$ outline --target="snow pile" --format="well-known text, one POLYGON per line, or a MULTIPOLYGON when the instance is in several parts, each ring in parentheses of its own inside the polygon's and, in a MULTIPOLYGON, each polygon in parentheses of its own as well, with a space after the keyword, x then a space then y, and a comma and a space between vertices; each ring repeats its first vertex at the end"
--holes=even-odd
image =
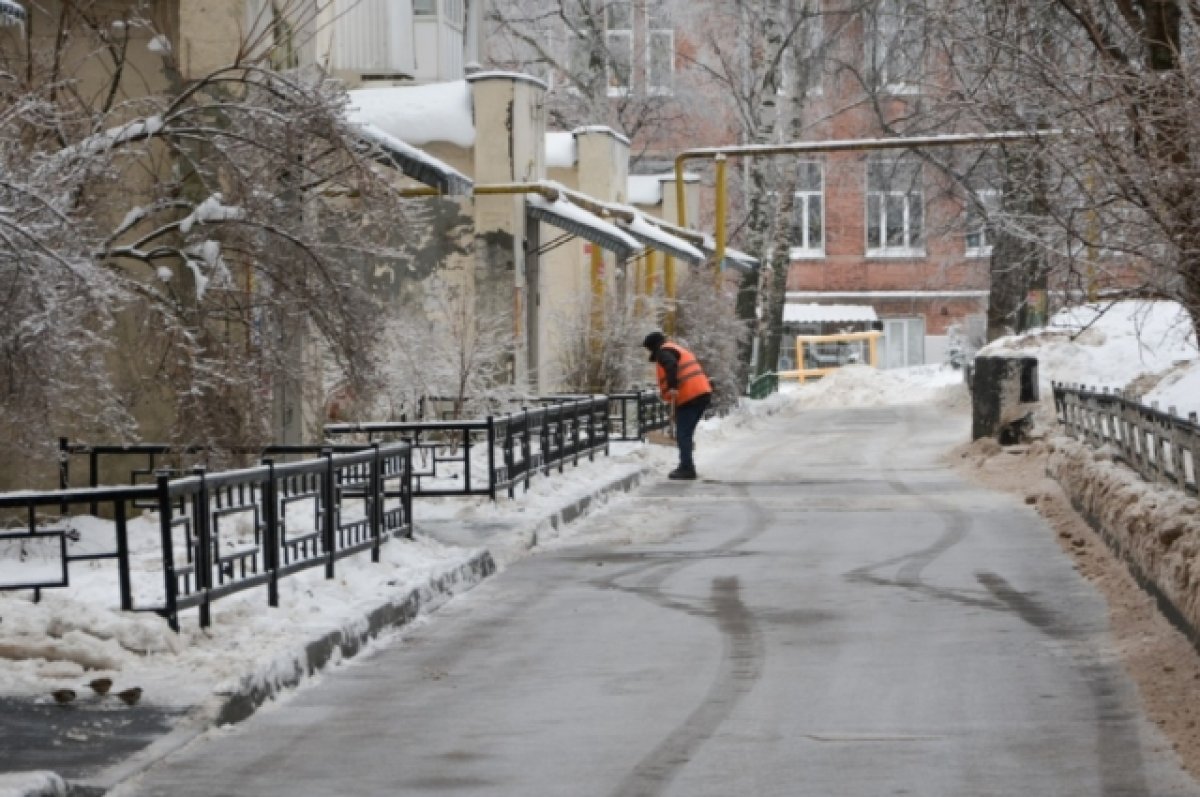
POLYGON ((1164 408, 1175 404, 1182 413, 1200 411, 1200 391, 1197 373, 1200 368, 1196 340, 1186 313, 1174 302, 1123 301, 1110 304, 1093 304, 1067 309, 1055 315, 1046 327, 1017 336, 1002 338, 980 350, 980 356, 1011 354, 1038 357, 1043 394, 1049 394, 1051 381, 1097 388, 1131 389, 1147 401, 1159 401, 1164 408), (1172 376, 1157 388, 1145 390, 1169 372, 1172 376))
POLYGON ((801 385, 790 392, 792 410, 857 406, 880 406, 893 404, 932 403, 949 406, 965 406, 966 390, 963 371, 946 366, 930 365, 881 371, 866 365, 847 365, 816 381, 801 385))
POLYGON ((574 132, 549 131, 545 135, 545 158, 547 168, 573 168, 579 158, 574 132))
POLYGON ((353 90, 349 92, 348 117, 358 124, 375 127, 408 144, 419 146, 435 142, 446 142, 462 148, 473 147, 476 139, 471 88, 465 80, 416 86, 390 87, 353 90))
POLYGON ((30 797, 34 795, 41 797, 65 797, 69 793, 67 785, 60 776, 55 773, 43 771, 33 772, 0 773, 0 797, 30 797))
MULTIPOLYGON (((267 609, 265 587, 252 589, 213 603, 213 631, 198 629, 195 610, 182 613, 182 632, 176 635, 157 614, 119 612, 116 569, 112 562, 92 562, 72 567, 72 587, 44 591, 41 603, 33 603, 29 593, 0 593, 0 693, 33 695, 48 703, 52 689, 66 688, 87 692, 86 683, 97 677, 112 677, 115 689, 142 686, 147 700, 162 705, 192 706, 214 694, 293 682, 306 670, 304 645, 323 635, 361 623, 373 608, 401 599, 458 570, 475 553, 419 537, 412 541, 393 540, 382 546, 382 563, 372 565, 368 552, 337 561, 335 580, 326 580, 320 567, 280 580, 280 608, 267 609)), ((157 570, 157 550, 147 540, 157 523, 145 522, 143 530, 131 529, 134 545, 134 566, 142 575, 157 570)), ((90 526, 98 530, 112 529, 108 522, 89 517, 90 526)), ((86 533, 81 537, 82 549, 97 546, 86 533)))
POLYGON ((1200 626, 1200 503, 1174 487, 1146 483, 1128 468, 1113 461, 1111 449, 1097 450, 1065 436, 1053 436, 1045 442, 1048 450, 1047 473, 1057 480, 1083 514, 1098 525, 1118 555, 1131 566, 1135 573, 1154 584, 1194 629, 1200 626))

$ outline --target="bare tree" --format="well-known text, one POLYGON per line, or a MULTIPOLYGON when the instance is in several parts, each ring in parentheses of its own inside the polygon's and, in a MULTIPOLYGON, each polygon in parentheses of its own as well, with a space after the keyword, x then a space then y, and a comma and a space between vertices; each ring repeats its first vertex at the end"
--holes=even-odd
POLYGON ((462 287, 443 276, 435 276, 423 287, 424 307, 393 316, 389 319, 375 372, 381 384, 380 396, 386 405, 381 410, 388 418, 417 417, 424 399, 448 399, 453 417, 476 416, 495 410, 496 402, 521 393, 521 386, 514 384, 509 367, 515 354, 511 315, 502 314, 477 316, 473 299, 462 287))
POLYGON ((245 444, 268 439, 279 425, 277 397, 285 384, 299 385, 327 353, 347 381, 360 382, 371 365, 376 314, 360 269, 344 266, 383 250, 380 240, 355 234, 369 217, 397 219, 399 203, 356 130, 344 120, 344 92, 317 72, 292 69, 290 33, 310 26, 310 3, 273 3, 274 15, 250 30, 229 65, 184 80, 167 38, 134 2, 125 16, 112 20, 110 6, 88 0, 66 0, 52 32, 25 31, 25 45, 3 49, 0 113, 0 400, 3 447, 45 449, 57 433, 88 434, 83 418, 97 419, 89 431, 127 439, 145 430, 133 421, 168 412, 157 433, 192 442, 245 444), (158 55, 165 80, 151 82, 130 65, 134 42, 158 55), (49 53, 36 45, 48 39, 58 45, 49 53))
MULTIPOLYGON (((1200 157, 1193 142, 1199 121, 1194 100, 1200 91, 1200 76, 1193 56, 1200 41, 1196 4, 1175 0, 1065 0, 982 4, 951 0, 912 2, 923 18, 923 64, 928 79, 920 98, 897 115, 894 105, 881 114, 891 132, 1059 128, 1063 135, 1047 135, 1034 147, 1006 148, 995 157, 999 165, 993 187, 1002 189, 1002 200, 987 216, 996 244, 992 260, 991 335, 1019 326, 1029 314, 1028 289, 1047 287, 1076 296, 1131 295, 1176 299, 1184 305, 1200 329, 1200 199, 1195 188, 1200 172, 1200 157)), ((963 161, 939 160, 949 173, 969 182, 963 161)))
POLYGON ((497 0, 488 10, 486 44, 489 66, 534 74, 548 83, 547 111, 550 128, 569 130, 588 125, 607 125, 633 140, 631 164, 635 169, 644 153, 662 153, 687 119, 687 104, 696 97, 687 75, 675 73, 676 47, 674 24, 691 11, 683 0, 660 0, 651 3, 631 0, 497 0))
MULTIPOLYGON (((708 46, 698 64, 719 91, 723 100, 734 108, 742 144, 768 144, 801 139, 807 118, 803 111, 806 101, 825 73, 828 42, 837 39, 836 25, 818 0, 738 0, 713 10, 707 29, 708 46), (727 33, 733 28, 741 34, 732 38, 727 33)), ((752 333, 743 337, 740 358, 753 373, 774 369, 782 338, 782 320, 787 276, 790 263, 790 240, 798 173, 795 160, 763 158, 743 161, 741 190, 733 193, 731 207, 739 209, 730 237, 760 260, 760 271, 744 274, 736 299, 739 316, 752 333), (759 340, 757 360, 752 363, 752 340, 759 340)))

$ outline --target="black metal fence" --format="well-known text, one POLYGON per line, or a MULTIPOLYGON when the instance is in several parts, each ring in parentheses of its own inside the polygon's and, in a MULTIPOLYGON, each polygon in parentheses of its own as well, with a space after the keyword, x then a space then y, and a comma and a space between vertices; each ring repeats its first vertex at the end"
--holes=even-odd
POLYGON ((656 391, 639 390, 625 393, 609 394, 609 421, 610 435, 615 439, 626 441, 643 440, 648 432, 666 428, 670 423, 670 407, 660 399, 656 391))
POLYGON ((22 574, 0 576, 0 589, 40 589, 68 585, 71 562, 106 559, 116 560, 121 610, 159 612, 177 630, 181 610, 199 606, 201 626, 210 625, 212 601, 255 587, 265 587, 269 605, 278 606, 278 579, 306 569, 323 566, 327 578, 334 577, 336 560, 370 549, 375 562, 386 539, 412 535, 412 450, 407 444, 398 443, 341 453, 327 451, 319 458, 279 464, 268 459, 256 467, 219 473, 197 469, 190 475, 175 479, 167 469, 156 473, 153 485, 0 495, 0 510, 23 513, 27 519, 23 530, 0 536, 0 544, 19 547, 22 574), (162 565, 159 584, 133 584, 129 517, 144 506, 157 509, 157 553, 162 565), (91 553, 69 554, 66 538, 79 539, 88 532, 76 529, 68 512, 85 504, 91 514, 111 513, 115 532, 110 545, 84 545, 91 553), (31 558, 38 560, 39 566, 26 565, 31 558))
POLYGON ((503 490, 512 498, 519 483, 528 488, 534 473, 562 472, 567 463, 576 464, 584 457, 594 459, 596 453, 609 453, 609 397, 556 397, 536 400, 543 405, 485 419, 408 422, 387 422, 326 425, 325 432, 328 438, 356 437, 360 443, 387 440, 404 440, 414 451, 413 494, 418 497, 484 495, 494 498, 503 490))
POLYGON ((1108 445, 1113 447, 1121 459, 1147 480, 1172 484, 1193 495, 1197 494, 1197 464, 1200 457, 1200 430, 1196 413, 1190 413, 1188 419, 1179 418, 1173 406, 1164 412, 1155 405, 1147 406, 1116 391, 1053 383, 1053 391, 1058 418, 1071 436, 1081 439, 1096 447, 1108 445))
MULTIPOLYGON (((0 494, 0 515, 10 521, 0 538, 0 589, 42 589, 69 586, 72 563, 110 559, 115 563, 121 609, 160 613, 178 630, 180 611, 198 607, 202 627, 211 624, 211 604, 222 597, 257 587, 265 588, 269 605, 278 606, 278 579, 318 566, 332 579, 338 559, 369 550, 375 562, 386 539, 411 535, 413 496, 487 495, 494 499, 501 490, 513 498, 517 485, 530 486, 531 478, 609 451, 610 440, 638 440, 670 423, 669 409, 653 391, 641 390, 607 396, 557 396, 531 399, 520 410, 481 419, 332 425, 325 430, 330 437, 354 437, 338 444, 275 446, 221 451, 219 455, 261 459, 258 465, 219 472, 210 469, 218 452, 204 447, 160 444, 90 445, 59 440, 59 491, 0 494), (131 566, 131 558, 140 555, 163 563, 151 573, 131 566), (112 520, 98 527, 79 520, 80 513, 112 520), (111 480, 128 481, 127 486, 99 486, 111 480)), ((443 414, 432 399, 428 409, 435 418, 443 414)))

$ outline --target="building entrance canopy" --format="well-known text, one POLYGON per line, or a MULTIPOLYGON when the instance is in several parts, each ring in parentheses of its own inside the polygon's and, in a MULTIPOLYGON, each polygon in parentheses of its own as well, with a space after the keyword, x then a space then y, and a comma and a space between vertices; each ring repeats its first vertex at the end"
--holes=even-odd
POLYGON ((876 310, 869 305, 825 304, 795 304, 789 303, 784 306, 784 324, 858 323, 870 323, 877 320, 876 310))

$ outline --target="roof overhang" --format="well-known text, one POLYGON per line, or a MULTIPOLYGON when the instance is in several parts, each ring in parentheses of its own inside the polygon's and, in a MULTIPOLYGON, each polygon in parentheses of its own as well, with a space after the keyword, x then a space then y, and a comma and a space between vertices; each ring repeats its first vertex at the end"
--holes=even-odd
POLYGON ((526 198, 526 207, 530 216, 542 222, 550 224, 612 252, 621 260, 643 249, 642 244, 627 232, 561 196, 552 200, 538 194, 528 194, 526 198))
POLYGON ((665 254, 691 264, 701 264, 706 258, 704 252, 681 237, 674 235, 658 226, 650 219, 633 210, 633 220, 622 222, 621 228, 648 248, 663 252, 665 254))
POLYGON ((0 0, 0 25, 24 23, 27 19, 27 13, 25 9, 13 0, 0 0))
POLYGON ((375 160, 400 171, 407 176, 448 195, 470 195, 474 184, 472 180, 444 162, 370 124, 361 124, 356 127, 365 146, 375 160))
POLYGON ((805 304, 787 303, 783 310, 783 322, 793 324, 824 323, 869 323, 878 320, 875 309, 869 305, 825 304, 805 304))

